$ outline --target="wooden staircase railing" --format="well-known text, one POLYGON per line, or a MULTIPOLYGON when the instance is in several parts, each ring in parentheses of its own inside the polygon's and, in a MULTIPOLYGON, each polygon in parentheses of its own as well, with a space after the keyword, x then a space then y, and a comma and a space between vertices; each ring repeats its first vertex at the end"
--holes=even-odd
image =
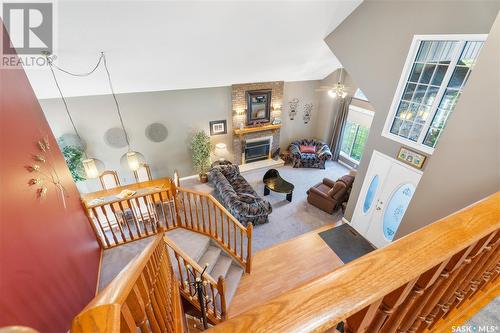
POLYGON ((90 302, 74 319, 70 331, 74 333, 101 332, 159 332, 167 332, 178 333, 185 332, 184 320, 178 284, 171 266, 168 251, 161 235, 157 235, 153 241, 121 271, 115 279, 90 302))
POLYGON ((447 332, 451 332, 451 325, 460 325, 456 320, 458 314, 494 288, 498 289, 498 277, 500 270, 500 191, 488 198, 402 238, 386 247, 379 249, 341 267, 326 275, 220 324, 208 331, 214 332, 334 332, 338 323, 344 322, 344 332, 390 333, 440 331, 444 327, 448 327, 447 332))
MULTIPOLYGON (((201 274, 204 268, 193 260, 180 248, 166 236, 165 236, 164 240, 173 253, 176 260, 173 264, 174 270, 180 279, 179 283, 180 291, 184 298, 192 304, 196 308, 201 311, 198 296, 200 295, 194 295, 194 288, 191 286, 185 283, 185 281, 192 283, 195 278, 201 278, 201 274), (196 277, 193 277, 188 271, 189 270, 194 273, 196 277)), ((211 323, 216 324, 226 319, 226 314, 227 312, 225 300, 225 284, 224 279, 221 275, 217 281, 207 274, 202 278, 205 282, 204 287, 205 294, 208 296, 207 303, 207 316, 211 323)))
POLYGON ((218 243, 223 249, 243 266, 248 274, 251 269, 252 247, 252 224, 245 227, 210 194, 182 188, 177 188, 170 178, 149 181, 96 192, 82 196, 82 201, 91 225, 102 248, 110 248, 180 227, 208 236, 218 243), (125 189, 142 190, 141 194, 126 199, 119 199, 115 196, 125 189), (100 202, 101 198, 105 198, 104 202, 100 202))
POLYGON ((252 235, 253 227, 250 223, 247 228, 237 221, 235 217, 210 194, 178 187, 177 190, 176 200, 178 209, 177 213, 178 219, 178 226, 197 232, 210 237, 216 241, 221 247, 244 267, 248 274, 251 269, 252 247, 252 235))
MULTIPOLYGON (((170 230, 181 227, 207 236, 216 242, 249 273, 251 268, 252 225, 246 228, 237 221, 218 201, 209 194, 176 187, 170 179, 165 178, 92 193, 82 196, 82 201, 87 213, 91 225, 102 248, 108 249, 137 240, 158 235, 170 230), (138 194, 126 199, 119 199, 115 196, 125 189, 136 190, 138 194)), ((206 288, 207 294, 212 300, 208 309, 208 318, 214 324, 226 320, 225 287, 224 277, 215 282, 210 276, 206 276, 207 283, 206 288)), ((191 268, 199 277, 203 269, 177 246, 166 237, 164 242, 168 244, 176 259, 174 267, 182 281, 186 279, 190 280, 192 276, 187 276, 187 269, 191 268)), ((194 306, 199 307, 197 299, 192 297, 189 289, 180 282, 180 292, 184 298, 194 306)))
POLYGON ((124 186, 115 189, 96 192, 83 198, 83 204, 92 227, 102 248, 106 249, 157 234, 177 227, 177 220, 175 214, 175 185, 168 179, 133 184, 140 189, 140 184, 153 186, 142 194, 120 200, 114 196, 124 189, 134 188, 134 186, 124 186), (96 199, 101 197, 116 198, 102 202, 92 203, 92 199, 96 199))

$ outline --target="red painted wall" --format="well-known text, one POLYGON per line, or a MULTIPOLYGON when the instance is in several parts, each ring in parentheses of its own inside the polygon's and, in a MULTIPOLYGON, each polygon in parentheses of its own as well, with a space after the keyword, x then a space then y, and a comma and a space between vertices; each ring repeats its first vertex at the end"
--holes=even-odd
MULTIPOLYGON (((79 195, 65 162, 24 71, 20 69, 0 68, 0 327, 17 324, 32 327, 42 332, 64 332, 69 329, 72 318, 94 297, 97 279, 100 249, 80 203, 79 195), (37 141, 44 136, 48 137, 52 149, 54 166, 67 192, 66 210, 54 187, 50 185, 46 198, 42 200, 37 198, 36 189, 28 184, 33 175, 25 167, 33 163, 32 155, 38 152, 37 141)), ((0 20, 3 39, 8 37, 0 20)))

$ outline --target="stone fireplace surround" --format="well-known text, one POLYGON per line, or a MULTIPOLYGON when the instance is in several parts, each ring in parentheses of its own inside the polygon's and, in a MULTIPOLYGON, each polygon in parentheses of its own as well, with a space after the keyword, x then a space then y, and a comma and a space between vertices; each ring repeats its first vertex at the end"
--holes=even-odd
MULTIPOLYGON (((255 90, 271 90, 271 123, 275 117, 281 117, 281 113, 283 101, 283 95, 284 81, 275 81, 273 82, 250 83, 244 84, 238 84, 232 85, 232 102, 233 124, 233 129, 239 129, 241 125, 246 128, 246 110, 247 104, 246 95, 246 91, 255 90)), ((233 133, 233 159, 234 163, 239 165, 243 164, 243 148, 246 140, 249 140, 259 138, 272 137, 272 141, 271 154, 279 148, 280 128, 272 130, 266 130, 238 135, 233 133)))

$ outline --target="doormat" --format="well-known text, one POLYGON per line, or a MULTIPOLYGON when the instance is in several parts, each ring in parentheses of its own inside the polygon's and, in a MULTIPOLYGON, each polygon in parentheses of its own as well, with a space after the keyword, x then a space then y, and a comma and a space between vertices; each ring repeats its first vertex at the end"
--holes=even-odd
POLYGON ((337 227, 319 233, 319 235, 325 242, 335 253, 342 261, 345 264, 377 249, 373 246, 361 235, 353 228, 349 224, 345 223, 337 227))

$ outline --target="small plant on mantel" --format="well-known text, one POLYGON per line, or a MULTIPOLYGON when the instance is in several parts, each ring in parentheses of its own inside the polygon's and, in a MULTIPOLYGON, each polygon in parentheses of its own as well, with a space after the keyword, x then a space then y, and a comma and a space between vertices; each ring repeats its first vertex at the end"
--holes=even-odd
POLYGON ((191 146, 193 162, 194 169, 199 173, 200 180, 203 184, 208 181, 207 171, 209 170, 210 166, 210 156, 211 146, 210 137, 202 130, 195 133, 191 141, 191 146))

